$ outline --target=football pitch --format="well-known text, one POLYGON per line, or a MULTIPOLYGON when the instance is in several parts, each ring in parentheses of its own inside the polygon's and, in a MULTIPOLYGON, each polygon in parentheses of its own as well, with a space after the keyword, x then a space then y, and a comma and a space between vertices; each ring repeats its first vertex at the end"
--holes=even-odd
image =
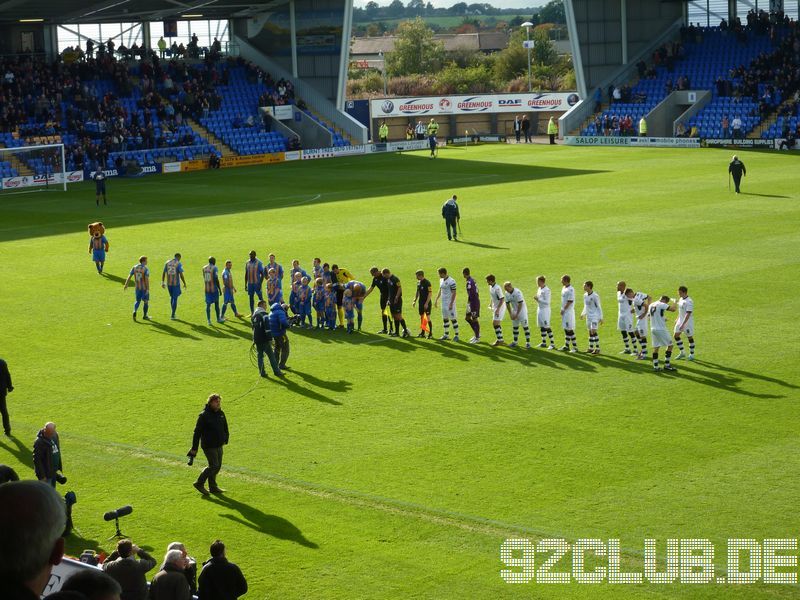
MULTIPOLYGON (((543 584, 546 552, 535 553, 536 572, 528 584, 506 584, 502 572, 501 546, 508 538, 583 540, 619 540, 622 571, 643 573, 645 539, 657 539, 659 571, 664 571, 667 539, 709 539, 714 546, 715 580, 727 575, 727 539, 799 538, 800 364, 794 322, 800 269, 799 158, 779 153, 742 152, 748 173, 740 196, 727 190, 728 150, 602 149, 518 145, 443 149, 436 161, 421 153, 344 158, 107 182, 111 206, 95 208, 93 183, 71 186, 69 192, 0 196, 0 355, 9 363, 16 390, 8 396, 14 438, 0 437, 0 460, 30 479, 32 441, 49 419, 58 424, 68 489, 77 493, 69 552, 113 548, 113 527, 101 515, 129 503, 135 510, 119 522, 124 533, 160 559, 168 543, 179 539, 198 560, 206 560, 209 543, 220 537, 250 583, 249 598, 800 598, 799 585, 671 585, 543 584), (422 268, 437 289, 436 268, 446 266, 458 282, 458 314, 464 313, 463 267, 470 267, 482 293, 482 344, 382 337, 377 292, 365 300, 363 333, 293 330, 287 378, 262 380, 251 361, 248 320, 206 326, 201 269, 209 256, 233 260, 239 311, 248 313, 242 268, 252 248, 264 262, 271 251, 288 272, 294 257, 308 270, 315 255, 346 268, 368 285, 370 266, 388 267, 402 280, 406 322, 417 333, 414 271, 422 268), (561 274, 571 274, 580 315, 582 282, 591 278, 604 306, 601 356, 494 347, 484 275, 490 272, 522 289, 530 306, 534 345, 540 341, 535 319, 535 277, 544 273, 558 303, 561 274), (653 373, 651 363, 620 354, 615 288, 619 279, 658 298, 686 284, 695 304, 696 363, 676 362, 678 373, 653 373), (211 392, 220 392, 232 433, 218 482, 228 493, 204 499, 191 486, 206 459, 185 463, 197 415, 211 392), (133 290, 121 286, 140 254, 150 258, 152 322, 132 322, 133 290), (162 265, 180 251, 188 285, 178 304, 178 321, 169 321, 169 297, 160 287, 162 265), (103 220, 110 245, 105 276, 98 276, 87 252, 87 223, 103 220), (439 209, 453 192, 459 196, 464 240, 448 243, 439 209)), ((574 575, 573 549, 548 570, 574 575)), ((587 554, 587 570, 610 565, 601 552, 587 554)), ((578 347, 587 348, 586 326, 578 320, 578 347)), ((440 311, 433 310, 434 336, 442 334, 440 311)), ((556 345, 564 340, 554 309, 556 345)), ((461 317, 461 340, 472 334, 461 317)))

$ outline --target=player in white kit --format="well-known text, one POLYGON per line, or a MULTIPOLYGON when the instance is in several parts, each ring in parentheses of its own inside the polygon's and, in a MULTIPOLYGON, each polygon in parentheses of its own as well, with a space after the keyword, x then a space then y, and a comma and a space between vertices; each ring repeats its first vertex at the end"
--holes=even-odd
POLYGON ((448 275, 446 268, 439 268, 438 272, 440 279, 440 288, 433 306, 437 306, 440 298, 442 302, 442 312, 444 335, 439 339, 444 341, 449 339, 449 326, 452 321, 454 334, 453 341, 458 343, 459 339, 459 331, 456 313, 456 304, 455 306, 457 284, 453 278, 448 275))
POLYGON ((637 347, 636 338, 634 332, 633 309, 633 301, 627 297, 625 293, 627 286, 625 281, 619 281, 617 285, 618 317, 618 328, 623 339, 624 349, 620 354, 631 354, 631 343, 633 346, 633 353, 637 353, 637 347))
POLYGON ((505 345, 502 329, 502 323, 506 310, 505 296, 500 285, 496 283, 496 277, 492 274, 486 275, 486 281, 489 287, 489 293, 490 301, 489 308, 491 312, 492 324, 496 335, 496 339, 491 346, 500 346, 505 345))
POLYGON ((693 361, 694 357, 695 346, 693 324, 693 301, 688 294, 688 288, 685 286, 679 286, 678 291, 679 299, 677 303, 678 309, 678 318, 675 325, 674 332, 674 336, 675 342, 679 350, 679 354, 675 359, 682 359, 685 357, 683 341, 680 336, 685 333, 689 342, 689 354, 686 360, 693 361))
POLYGON ((577 343, 574 330, 575 328, 575 309, 574 311, 575 295, 574 289, 571 285, 571 279, 569 275, 564 275, 561 279, 562 286, 561 299, 561 307, 560 311, 562 322, 562 327, 565 333, 565 343, 561 351, 578 352, 577 343), (570 343, 573 345, 570 350, 570 343))
POLYGON ((660 371, 658 353, 660 347, 666 347, 664 371, 675 371, 676 369, 672 367, 670 363, 672 352, 672 339, 666 325, 666 312, 675 312, 676 308, 671 302, 668 296, 662 296, 660 300, 651 304, 648 311, 650 322, 653 346, 653 368, 656 372, 660 371))
POLYGON ((595 355, 600 353, 599 335, 598 334, 599 327, 603 322, 603 315, 599 295, 593 291, 593 281, 586 281, 583 286, 584 292, 584 307, 580 318, 586 320, 589 334, 589 346, 587 352, 595 355))
POLYGON ((544 348, 548 347, 547 340, 549 335, 549 349, 555 350, 554 339, 550 322, 551 314, 551 309, 550 305, 551 297, 551 293, 550 289, 546 284, 546 280, 545 276, 541 275, 537 277, 537 284, 538 288, 536 294, 537 306, 537 324, 540 329, 542 342, 537 347, 544 348))
POLYGON ((625 292, 626 297, 633 302, 633 307, 636 320, 635 335, 641 347, 641 352, 635 357, 639 360, 647 360, 647 354, 648 320, 649 319, 648 308, 652 299, 647 293, 641 292, 635 292, 629 287, 625 292))
POLYGON ((527 308, 523 295, 520 289, 514 287, 511 282, 504 282, 505 296, 505 302, 508 307, 509 315, 512 320, 513 334, 513 341, 509 347, 514 347, 518 346, 519 327, 522 326, 526 340, 526 348, 531 349, 530 338, 530 331, 527 308))

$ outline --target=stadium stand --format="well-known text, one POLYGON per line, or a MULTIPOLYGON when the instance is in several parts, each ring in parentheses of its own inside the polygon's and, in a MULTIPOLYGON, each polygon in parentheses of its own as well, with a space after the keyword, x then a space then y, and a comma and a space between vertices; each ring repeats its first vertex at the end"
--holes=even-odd
MULTIPOLYGON (((719 27, 683 27, 680 40, 663 46, 653 53, 651 66, 640 63, 638 67, 640 77, 631 87, 623 86, 617 93, 619 100, 613 100, 581 129, 581 135, 624 134, 626 128, 617 126, 627 117, 632 120, 633 126, 640 117, 648 113, 671 92, 678 89, 712 90, 712 101, 687 123, 689 128, 695 127, 699 137, 723 137, 722 120, 725 115, 731 122, 736 115, 741 119, 743 137, 758 128, 762 120, 779 106, 782 100, 797 89, 797 54, 798 50, 797 23, 786 18, 777 19, 764 12, 750 11, 745 27, 738 21, 731 26, 723 21, 719 27)), ((633 135, 633 129, 629 127, 627 132, 633 135)), ((766 130, 762 135, 768 137, 766 130)))

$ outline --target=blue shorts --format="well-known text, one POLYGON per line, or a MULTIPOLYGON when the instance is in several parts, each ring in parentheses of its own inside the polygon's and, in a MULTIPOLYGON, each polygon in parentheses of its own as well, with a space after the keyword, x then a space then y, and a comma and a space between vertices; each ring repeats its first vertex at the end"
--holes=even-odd
POLYGON ((205 299, 207 304, 213 304, 219 301, 219 293, 217 292, 206 292, 205 295, 205 299))
POLYGON ((167 286, 168 291, 171 298, 176 298, 182 294, 180 285, 176 286, 167 286))
POLYGON ((254 294, 259 296, 259 298, 262 298, 261 286, 259 284, 247 283, 247 291, 248 295, 253 296, 254 294))
POLYGON ((99 250, 93 250, 92 256, 92 260, 95 262, 104 262, 106 257, 105 252, 105 250, 101 249, 99 250))
POLYGON ((353 319, 355 314, 355 311, 351 309, 347 310, 345 310, 345 318, 349 320, 349 319, 353 319))
POLYGON ((232 289, 225 289, 224 292, 224 302, 227 303, 233 303, 234 301, 234 295, 232 289))
POLYGON ((138 302, 140 301, 149 302, 149 290, 143 290, 137 289, 136 292, 136 301, 138 302))

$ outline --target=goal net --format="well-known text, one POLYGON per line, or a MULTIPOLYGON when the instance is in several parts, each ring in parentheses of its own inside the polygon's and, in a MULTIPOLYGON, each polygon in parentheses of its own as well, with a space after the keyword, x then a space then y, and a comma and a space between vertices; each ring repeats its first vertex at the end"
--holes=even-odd
POLYGON ((41 191, 66 191, 68 183, 79 181, 83 180, 83 171, 67 171, 65 163, 64 144, 59 144, 36 145, 0 148, 0 194, 8 194, 41 191))

